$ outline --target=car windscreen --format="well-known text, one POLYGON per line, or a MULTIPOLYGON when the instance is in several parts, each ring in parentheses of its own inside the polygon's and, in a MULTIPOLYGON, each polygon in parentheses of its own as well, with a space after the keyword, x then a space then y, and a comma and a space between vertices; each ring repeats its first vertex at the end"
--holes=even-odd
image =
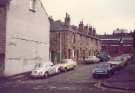
POLYGON ((87 58, 97 58, 94 56, 90 56, 87 58))
POLYGON ((110 61, 121 61, 121 58, 115 58, 110 61))
POLYGON ((61 63, 67 63, 67 60, 62 60, 61 63))
POLYGON ((62 63, 71 63, 73 61, 69 59, 64 59, 66 60, 62 60, 62 63))
POLYGON ((36 69, 44 67, 43 66, 43 64, 36 64, 34 68, 36 69))
POLYGON ((108 68, 108 65, 106 64, 99 64, 101 65, 96 65, 96 68, 108 68))

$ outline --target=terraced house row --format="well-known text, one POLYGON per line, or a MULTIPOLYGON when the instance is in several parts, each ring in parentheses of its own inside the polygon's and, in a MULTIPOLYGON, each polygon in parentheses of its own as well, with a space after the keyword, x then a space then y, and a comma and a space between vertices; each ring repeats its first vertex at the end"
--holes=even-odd
POLYGON ((51 17, 49 17, 51 29, 50 38, 50 48, 51 60, 54 62, 60 62, 61 59, 67 58, 71 58, 79 62, 80 61, 84 59, 85 57, 89 56, 96 55, 97 52, 101 50, 101 44, 100 40, 96 37, 96 29, 94 27, 86 25, 84 25, 83 21, 81 21, 78 27, 73 25, 71 25, 71 20, 70 15, 66 13, 65 21, 63 22, 59 20, 56 20, 56 21, 51 17))

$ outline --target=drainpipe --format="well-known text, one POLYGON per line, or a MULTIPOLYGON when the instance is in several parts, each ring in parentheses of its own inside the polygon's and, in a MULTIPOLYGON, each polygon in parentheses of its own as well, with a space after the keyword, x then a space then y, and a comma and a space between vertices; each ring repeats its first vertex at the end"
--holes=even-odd
POLYGON ((61 33, 59 31, 60 41, 60 63, 61 61, 62 55, 61 54, 62 50, 61 49, 61 33))

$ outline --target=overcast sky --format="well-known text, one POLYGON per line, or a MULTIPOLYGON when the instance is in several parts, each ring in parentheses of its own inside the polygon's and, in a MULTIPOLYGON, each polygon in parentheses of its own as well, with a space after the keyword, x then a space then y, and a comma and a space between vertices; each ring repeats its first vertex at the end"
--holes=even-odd
POLYGON ((60 19, 63 21, 64 21, 65 14, 66 12, 70 14, 71 18, 71 24, 78 25, 81 20, 85 21, 84 22, 84 24, 90 24, 96 28, 98 34, 104 34, 105 32, 108 33, 112 33, 113 30, 118 27, 120 28, 124 28, 132 30, 135 29, 135 0, 44 0, 45 4, 46 10, 49 16, 53 16, 53 17, 55 20, 60 19))

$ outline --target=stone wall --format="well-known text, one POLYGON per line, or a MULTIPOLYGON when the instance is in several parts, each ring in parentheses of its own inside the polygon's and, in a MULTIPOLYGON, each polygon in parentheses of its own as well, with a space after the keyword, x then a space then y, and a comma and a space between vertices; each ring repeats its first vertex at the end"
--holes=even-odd
MULTIPOLYGON (((78 32, 72 31, 51 31, 50 38, 51 36, 50 41, 50 51, 53 51, 52 55, 55 56, 56 59, 58 59, 55 54, 60 53, 60 44, 61 46, 61 48, 62 54, 61 52, 62 58, 71 58, 77 61, 79 61, 88 56, 95 55, 97 51, 100 51, 101 47, 101 42, 97 39, 90 36, 84 35, 78 32), (60 36, 61 38, 61 44, 60 43, 60 36), (61 33, 61 36, 60 35, 61 33)), ((56 60, 54 61, 59 61, 60 60, 56 60)), ((55 60, 51 60, 53 61, 55 60)))

